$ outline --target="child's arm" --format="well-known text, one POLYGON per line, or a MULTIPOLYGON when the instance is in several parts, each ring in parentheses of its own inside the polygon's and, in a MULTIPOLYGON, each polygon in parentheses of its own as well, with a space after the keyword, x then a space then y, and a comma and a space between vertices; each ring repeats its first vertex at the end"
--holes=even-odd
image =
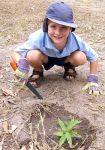
POLYGON ((98 60, 97 60, 93 62, 90 62, 90 74, 95 74, 93 75, 97 74, 98 62, 98 60))

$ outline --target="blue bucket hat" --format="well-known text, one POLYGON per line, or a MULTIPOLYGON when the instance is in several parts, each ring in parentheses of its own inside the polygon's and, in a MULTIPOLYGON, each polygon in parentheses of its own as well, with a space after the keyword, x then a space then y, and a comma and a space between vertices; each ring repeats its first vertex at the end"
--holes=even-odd
POLYGON ((71 27, 73 32, 77 26, 74 21, 73 18, 73 12, 70 6, 69 6, 63 2, 56 2, 51 4, 50 4, 47 10, 43 24, 43 31, 46 32, 48 31, 48 20, 50 20, 54 22, 62 25, 71 27))

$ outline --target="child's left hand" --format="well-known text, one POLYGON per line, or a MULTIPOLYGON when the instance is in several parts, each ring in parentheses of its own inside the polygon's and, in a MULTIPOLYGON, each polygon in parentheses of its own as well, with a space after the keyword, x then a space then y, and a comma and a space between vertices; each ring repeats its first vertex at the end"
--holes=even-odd
POLYGON ((102 92, 99 88, 99 86, 97 82, 98 82, 98 77, 94 75, 89 75, 87 81, 88 79, 88 83, 82 88, 83 91, 87 91, 88 89, 88 93, 92 95, 98 95, 102 94, 102 92))

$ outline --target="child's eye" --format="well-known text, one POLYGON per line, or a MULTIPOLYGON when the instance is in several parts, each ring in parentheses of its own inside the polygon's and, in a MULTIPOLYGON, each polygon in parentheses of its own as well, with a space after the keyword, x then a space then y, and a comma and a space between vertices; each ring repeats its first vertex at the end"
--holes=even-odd
POLYGON ((62 29, 67 29, 67 27, 65 26, 63 26, 62 29))
POLYGON ((49 27, 53 28, 57 28, 56 27, 55 25, 53 25, 49 27))

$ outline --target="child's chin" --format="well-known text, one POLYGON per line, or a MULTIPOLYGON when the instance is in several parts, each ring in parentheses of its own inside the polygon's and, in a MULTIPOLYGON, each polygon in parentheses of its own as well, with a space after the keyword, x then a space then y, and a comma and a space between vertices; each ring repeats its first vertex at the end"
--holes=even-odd
POLYGON ((60 40, 54 40, 53 42, 56 44, 60 44, 64 41, 60 40))

